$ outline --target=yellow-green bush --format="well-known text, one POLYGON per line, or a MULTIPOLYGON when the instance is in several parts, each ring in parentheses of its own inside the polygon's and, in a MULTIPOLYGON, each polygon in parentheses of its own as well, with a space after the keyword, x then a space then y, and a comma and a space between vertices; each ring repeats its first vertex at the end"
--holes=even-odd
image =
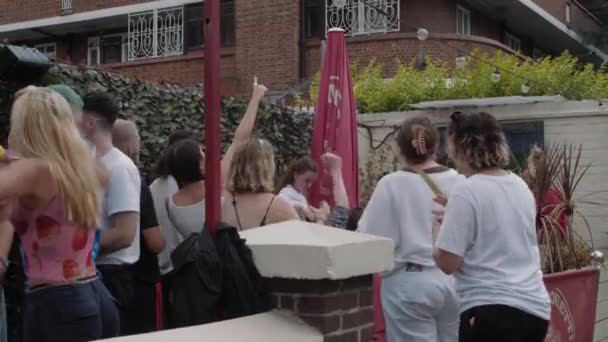
MULTIPOLYGON (((354 91, 360 111, 366 113, 395 111, 407 109, 410 105, 423 101, 510 96, 521 95, 531 96, 548 95, 561 95, 572 100, 608 98, 608 65, 604 65, 597 69, 592 64, 584 65, 575 57, 566 52, 559 57, 547 57, 537 61, 523 61, 516 56, 499 51, 492 55, 482 54, 476 51, 467 58, 467 64, 462 68, 456 68, 455 63, 427 59, 425 68, 419 71, 415 66, 415 61, 405 62, 397 61, 397 70, 391 78, 386 78, 382 67, 375 60, 363 68, 352 66, 353 74, 354 91), (501 81, 494 83, 490 78, 496 69, 493 65, 498 66, 501 71, 501 81), (529 81, 530 91, 526 94, 521 94, 521 86, 529 81), (450 86, 446 86, 446 81, 451 82, 450 86)), ((311 102, 315 103, 318 97, 319 73, 312 82, 310 93, 311 102)))

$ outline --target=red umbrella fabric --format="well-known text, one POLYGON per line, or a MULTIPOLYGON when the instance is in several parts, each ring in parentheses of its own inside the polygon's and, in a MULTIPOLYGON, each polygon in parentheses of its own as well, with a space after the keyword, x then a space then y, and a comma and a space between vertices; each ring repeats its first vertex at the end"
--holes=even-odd
MULTIPOLYGON (((359 207, 359 180, 357 126, 357 110, 353 90, 349 59, 347 53, 344 29, 337 28, 329 29, 325 58, 322 69, 319 91, 320 91, 316 109, 312 139, 312 159, 321 166, 321 156, 326 152, 332 152, 342 158, 343 176, 348 195, 351 208, 359 207)), ((318 206, 321 201, 326 201, 332 206, 334 205, 331 176, 321 168, 318 179, 311 189, 309 201, 314 206, 318 206)))

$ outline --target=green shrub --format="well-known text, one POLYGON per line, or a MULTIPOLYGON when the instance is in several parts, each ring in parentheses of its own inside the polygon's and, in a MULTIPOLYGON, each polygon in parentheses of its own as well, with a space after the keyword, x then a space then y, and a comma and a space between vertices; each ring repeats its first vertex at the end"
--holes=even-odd
MULTIPOLYGON (((455 63, 429 59, 426 60, 426 67, 421 70, 416 68, 415 61, 405 62, 397 61, 397 69, 390 79, 385 78, 383 67, 374 60, 364 68, 353 65, 353 76, 354 90, 360 112, 365 113, 398 111, 407 109, 413 104, 423 101, 511 96, 522 95, 529 96, 552 95, 562 95, 571 100, 608 98, 608 64, 597 69, 592 65, 582 65, 578 59, 566 52, 559 57, 547 57, 537 61, 523 61, 516 56, 498 51, 492 56, 474 51, 463 68, 456 68, 455 63), (501 71, 501 81, 494 83, 490 78, 496 69, 493 65, 498 66, 501 71), (521 94, 521 88, 529 80, 530 91, 526 94, 521 94)), ((311 83, 310 98, 315 103, 318 97, 319 73, 311 83)))

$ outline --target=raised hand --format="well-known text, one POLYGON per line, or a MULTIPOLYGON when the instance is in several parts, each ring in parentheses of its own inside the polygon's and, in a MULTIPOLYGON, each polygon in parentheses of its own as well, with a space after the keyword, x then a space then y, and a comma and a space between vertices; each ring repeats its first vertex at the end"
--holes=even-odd
POLYGON ((327 153, 323 154, 321 158, 325 166, 328 170, 333 171, 341 170, 342 166, 342 158, 332 153, 327 153))
POLYGON ((253 87, 252 94, 252 98, 258 100, 258 101, 262 99, 265 95, 265 94, 268 90, 268 88, 263 85, 259 84, 258 85, 258 81, 257 77, 254 77, 253 87))

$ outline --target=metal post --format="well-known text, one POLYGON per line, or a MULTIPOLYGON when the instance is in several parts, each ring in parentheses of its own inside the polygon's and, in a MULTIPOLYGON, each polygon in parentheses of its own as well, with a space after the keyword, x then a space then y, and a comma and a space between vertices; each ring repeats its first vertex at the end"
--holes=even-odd
POLYGON ((205 190, 206 226, 213 235, 221 219, 220 203, 221 191, 221 145, 220 136, 221 126, 220 119, 221 105, 220 82, 220 0, 205 0, 204 7, 205 13, 205 57, 204 80, 205 110, 205 143, 206 149, 205 172, 205 190))

